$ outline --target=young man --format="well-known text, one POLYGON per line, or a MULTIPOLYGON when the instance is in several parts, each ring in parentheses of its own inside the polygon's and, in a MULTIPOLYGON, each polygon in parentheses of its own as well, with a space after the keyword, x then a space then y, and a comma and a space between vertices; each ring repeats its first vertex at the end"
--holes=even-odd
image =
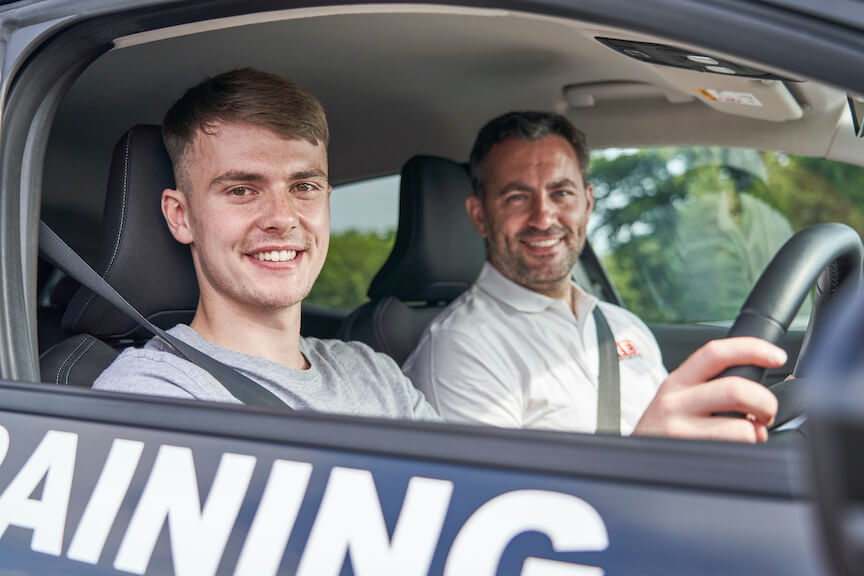
MULTIPOLYGON (((353 414, 423 419, 439 419, 391 359, 361 344, 300 337, 300 307, 322 268, 329 244, 328 126, 320 103, 301 87, 281 77, 247 69, 223 73, 192 88, 166 113, 162 132, 174 169, 177 188, 163 191, 162 211, 173 236, 190 247, 200 288, 199 304, 190 326, 176 325, 170 333, 254 380, 294 408, 353 414)), ((206 371, 172 353, 159 339, 153 339, 142 349, 126 349, 93 384, 98 389, 233 402, 238 401, 206 371)))
POLYGON ((598 344, 593 308, 599 306, 619 346, 627 349, 620 361, 620 420, 612 427, 625 434, 635 433, 762 442, 777 410, 776 398, 762 386, 740 378, 709 380, 731 365, 781 366, 785 361, 785 352, 766 342, 750 338, 710 342, 667 377, 656 341, 646 326, 633 314, 587 295, 569 277, 584 245, 588 220, 593 204, 593 189, 587 178, 589 158, 584 136, 560 115, 527 112, 506 114, 489 122, 478 135, 469 160, 474 192, 466 200, 467 213, 486 242, 487 261, 476 283, 432 323, 403 368, 445 419, 517 427, 554 428, 585 432, 598 430, 598 344), (748 414, 746 419, 711 416, 728 410, 748 414))

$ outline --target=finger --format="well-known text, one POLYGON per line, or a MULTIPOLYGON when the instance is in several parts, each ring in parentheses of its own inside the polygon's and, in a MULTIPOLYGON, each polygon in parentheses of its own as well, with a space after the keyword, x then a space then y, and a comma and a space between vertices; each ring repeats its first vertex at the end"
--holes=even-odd
POLYGON ((767 429, 764 425, 758 424, 742 418, 707 417, 687 419, 685 423, 679 422, 674 429, 669 430, 668 435, 691 439, 752 443, 763 442, 768 438, 767 429))
POLYGON ((753 423, 755 430, 757 434, 757 443, 763 443, 767 441, 769 436, 768 426, 758 423, 753 423))
POLYGON ((726 377, 685 389, 677 392, 676 403, 687 408, 691 414, 706 416, 720 412, 738 412, 751 415, 756 423, 771 425, 776 415, 778 407, 778 402, 776 397, 768 388, 744 378, 736 377, 726 377))
POLYGON ((693 384, 707 381, 715 377, 727 368, 742 365, 754 365, 762 367, 778 367, 785 364, 787 357, 786 352, 781 348, 762 339, 751 337, 741 337, 710 341, 698 349, 674 371, 670 375, 669 379, 679 384, 693 384))

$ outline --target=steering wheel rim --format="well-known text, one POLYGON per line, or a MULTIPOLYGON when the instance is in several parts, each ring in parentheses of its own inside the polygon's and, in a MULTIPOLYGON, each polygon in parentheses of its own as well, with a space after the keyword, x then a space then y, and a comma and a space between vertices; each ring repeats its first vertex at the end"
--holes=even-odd
MULTIPOLYGON (((793 235, 781 248, 766 268, 750 293, 726 337, 757 336, 778 345, 811 288, 815 285, 816 293, 809 323, 793 374, 797 379, 810 377, 812 369, 812 343, 820 340, 825 327, 834 313, 839 294, 860 289, 864 256, 864 245, 858 233, 847 225, 836 223, 814 225, 793 235)), ((798 395, 799 384, 794 380, 772 388, 780 402, 775 428, 802 414, 802 410, 793 402, 798 395)), ((762 383, 766 369, 754 366, 738 366, 725 371, 722 375, 741 376, 762 383)))

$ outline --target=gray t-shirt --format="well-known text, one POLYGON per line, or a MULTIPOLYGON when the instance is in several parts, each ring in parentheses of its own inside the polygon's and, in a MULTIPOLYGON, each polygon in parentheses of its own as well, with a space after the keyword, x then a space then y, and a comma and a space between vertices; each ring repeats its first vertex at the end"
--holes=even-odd
MULTIPOLYGON (((260 384, 295 409, 356 415, 426 420, 440 420, 439 416, 391 358, 361 343, 307 338, 300 338, 300 350, 312 366, 307 370, 299 370, 265 359, 233 351, 209 342, 187 325, 177 324, 169 333, 260 384)), ((93 385, 93 389, 239 403, 216 379, 203 369, 173 353, 161 339, 153 338, 142 348, 128 348, 99 376, 93 385)))

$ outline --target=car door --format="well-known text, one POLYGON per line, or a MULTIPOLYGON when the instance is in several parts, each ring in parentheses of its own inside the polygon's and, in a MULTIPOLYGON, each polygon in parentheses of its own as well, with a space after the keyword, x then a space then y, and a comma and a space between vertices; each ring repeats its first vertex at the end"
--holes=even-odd
MULTIPOLYGON (((268 17, 275 6, 292 18, 319 18, 321 13, 294 12, 294 3, 250 2, 115 2, 21 2, 5 6, 0 15, 7 32, 2 79, 3 124, 0 133, 0 271, 3 275, 0 331, 0 568, 11 573, 340 574, 683 574, 822 573, 828 570, 821 556, 800 445, 745 446, 645 438, 639 439, 389 421, 71 390, 39 383, 35 324, 36 227, 44 157, 54 112, 75 76, 122 37, 175 25, 198 25, 218 17, 268 17)), ((646 29, 808 74, 862 91, 862 79, 846 76, 859 66, 864 52, 857 20, 842 28, 768 5, 735 2, 724 4, 680 1, 628 3, 584 2, 577 5, 542 2, 466 6, 466 10, 520 9, 546 16, 593 20, 646 29), (724 27, 734 25, 743 38, 730 49, 724 27)), ((369 8, 308 3, 347 16, 369 8)))

